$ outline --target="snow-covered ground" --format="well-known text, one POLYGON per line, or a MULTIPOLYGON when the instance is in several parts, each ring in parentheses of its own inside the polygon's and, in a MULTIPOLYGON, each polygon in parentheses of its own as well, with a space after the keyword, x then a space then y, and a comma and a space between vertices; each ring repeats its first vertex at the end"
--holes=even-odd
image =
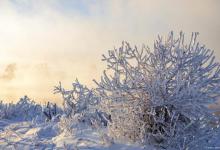
MULTIPOLYGON (((16 122, 8 120, 0 120, 0 149, 8 150, 14 149, 18 150, 23 149, 21 150, 38 149, 45 149, 49 150, 51 149, 82 150, 111 150, 140 150, 145 148, 143 147, 131 145, 121 144, 112 143, 104 138, 109 138, 104 136, 100 130, 89 128, 77 128, 72 131, 75 133, 70 134, 65 131, 61 131, 58 125, 59 123, 50 122, 48 123, 35 124, 29 121, 20 122, 16 122)), ((153 148, 148 147, 152 150, 153 148)))
MULTIPOLYGON (((82 126, 75 127, 71 132, 61 130, 60 125, 59 127, 59 122, 47 122, 39 124, 34 123, 30 121, 22 121, 20 122, 7 120, 3 119, 4 120, 0 120, 0 149, 9 150, 28 150, 32 149, 37 150, 49 150, 53 149, 60 150, 64 149, 67 150, 144 150, 142 149, 156 150, 156 148, 149 146, 141 147, 141 146, 125 144, 111 142, 108 136, 104 135, 105 132, 99 129, 86 128, 82 126)), ((204 149, 220 149, 220 133, 217 133, 219 136, 211 141, 216 147, 204 147, 204 149)))
MULTIPOLYGON (((16 104, 1 104, 0 111, 0 150, 52 150, 50 149, 61 150, 63 149, 68 150, 141 150, 145 149, 149 150, 160 149, 152 146, 146 145, 144 146, 132 144, 126 141, 119 141, 115 139, 110 138, 108 130, 109 125, 106 128, 105 121, 105 114, 97 111, 93 111, 84 113, 77 113, 71 117, 67 117, 67 115, 61 111, 57 110, 61 109, 57 107, 56 110, 58 114, 50 116, 52 117, 49 121, 45 114, 45 113, 49 116, 53 111, 54 105, 41 106, 36 104, 33 102, 26 98, 22 99, 16 104)), ((220 130, 219 128, 212 132, 213 136, 209 140, 208 144, 201 143, 205 147, 201 149, 220 149, 220 130)), ((213 122, 212 127, 220 125, 213 122)), ((190 147, 189 149, 195 149, 190 147)))

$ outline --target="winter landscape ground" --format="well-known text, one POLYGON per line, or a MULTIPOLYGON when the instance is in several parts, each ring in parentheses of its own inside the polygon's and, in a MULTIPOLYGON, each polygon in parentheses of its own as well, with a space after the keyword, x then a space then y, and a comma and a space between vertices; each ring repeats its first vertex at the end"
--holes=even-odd
POLYGON ((97 129, 77 128, 72 129, 74 133, 71 135, 66 131, 60 132, 59 130, 58 123, 51 122, 49 123, 44 123, 37 125, 27 121, 18 122, 6 120, 0 120, 1 129, 0 146, 1 149, 16 149, 14 150, 21 149, 29 150, 32 149, 44 149, 48 150, 55 149, 80 150, 78 149, 87 150, 104 150, 113 149, 126 150, 143 149, 142 147, 138 146, 122 144, 114 144, 106 142, 103 138, 104 138, 100 132, 100 129, 97 129))
POLYGON ((22 97, 17 103, 0 103, 0 149, 36 149, 40 149, 93 150, 117 150, 166 149, 173 150, 178 149, 183 150, 220 149, 220 119, 208 105, 216 103, 220 96, 220 64, 215 61, 214 53, 196 41, 198 33, 192 33, 190 42, 187 45, 184 40, 184 34, 181 32, 178 37, 174 37, 173 31, 165 38, 159 36, 155 42, 153 50, 144 46, 140 50, 136 47, 132 47, 126 42, 122 42, 122 46, 117 49, 108 51, 107 55, 103 55, 103 61, 108 64, 100 80, 93 80, 98 86, 90 90, 87 86, 81 84, 77 79, 72 84, 72 89, 65 90, 60 81, 59 85, 54 87, 54 94, 60 94, 63 99, 63 106, 58 106, 57 104, 49 102, 44 105, 37 104, 26 96, 22 97))
MULTIPOLYGON (((49 121, 44 121, 48 118, 42 114, 44 113, 39 111, 44 108, 37 109, 37 107, 42 107, 32 102, 26 96, 21 99, 13 109, 9 110, 4 109, 4 111, 11 112, 10 118, 0 120, 0 149, 19 149, 23 149, 27 150, 32 149, 48 149, 46 150, 55 149, 59 149, 76 150, 83 149, 87 150, 92 149, 96 150, 109 149, 117 149, 122 150, 129 149, 143 149, 143 146, 137 146, 129 144, 115 143, 113 145, 113 140, 107 136, 106 128, 98 128, 93 125, 89 125, 85 123, 79 122, 80 117, 76 115, 75 118, 68 120, 63 117, 59 115, 55 116, 49 121), (38 117, 34 117, 37 113, 38 117)), ((1 112, 1 117, 3 118, 6 117, 2 115, 3 111, 3 107, 7 105, 2 104, 0 108, 1 112)), ((10 106, 6 107, 10 109, 10 106)))

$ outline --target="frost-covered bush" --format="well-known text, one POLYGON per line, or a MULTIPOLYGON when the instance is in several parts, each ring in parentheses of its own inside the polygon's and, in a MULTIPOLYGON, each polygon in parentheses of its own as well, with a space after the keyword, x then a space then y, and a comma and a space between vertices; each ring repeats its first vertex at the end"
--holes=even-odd
POLYGON ((96 95, 93 90, 91 90, 85 86, 79 83, 77 79, 76 82, 72 83, 72 89, 70 90, 65 90, 60 83, 60 85, 55 87, 54 91, 55 93, 59 93, 62 95, 63 101, 63 109, 65 116, 74 122, 76 121, 74 121, 77 117, 77 121, 81 123, 85 123, 89 125, 94 125, 95 122, 100 124, 100 126, 102 122, 105 126, 107 121, 104 119, 103 115, 99 115, 102 113, 97 111, 96 107, 100 100, 100 98, 96 96, 96 95))
POLYGON ((41 105, 37 104, 33 101, 31 100, 26 96, 22 97, 24 98, 20 98, 20 99, 16 104, 10 103, 3 104, 1 101, 0 108, 0 118, 3 119, 8 119, 25 120, 31 120, 37 116, 41 116, 42 118, 42 109, 41 105))
POLYGON ((0 119, 7 119, 13 116, 15 112, 15 105, 12 103, 3 103, 3 101, 1 101, 0 104, 0 119))
POLYGON ((137 47, 132 48, 127 42, 123 42, 119 49, 110 50, 107 56, 103 54, 103 59, 107 64, 108 68, 105 70, 100 82, 95 81, 98 86, 97 90, 102 98, 101 106, 103 110, 110 115, 111 119, 109 126, 110 135, 117 139, 122 139, 140 143, 149 143, 166 148, 171 147, 180 149, 195 148, 200 148, 207 144, 209 138, 215 130, 210 127, 210 122, 215 120, 215 118, 207 107, 207 105, 216 101, 220 94, 220 64, 216 63, 213 55, 213 51, 208 49, 196 41, 197 33, 193 33, 189 44, 185 44, 183 32, 178 38, 174 38, 172 31, 167 38, 158 37, 158 40, 156 40, 153 49, 143 46, 140 51, 137 47))
POLYGON ((26 96, 25 96, 19 100, 16 104, 15 106, 16 108, 16 115, 19 119, 19 117, 25 120, 31 120, 37 116, 41 116, 42 114, 42 106, 38 104, 37 104, 29 98, 26 96))

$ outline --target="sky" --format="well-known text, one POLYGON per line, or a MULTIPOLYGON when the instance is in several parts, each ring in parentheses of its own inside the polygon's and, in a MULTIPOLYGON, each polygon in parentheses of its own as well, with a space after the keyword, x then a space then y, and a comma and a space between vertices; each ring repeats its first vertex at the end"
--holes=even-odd
POLYGON ((166 36, 172 29, 177 36, 181 30, 185 33, 186 39, 190 39, 191 32, 200 32, 198 40, 208 48, 214 50, 218 61, 220 61, 220 46, 219 42, 220 36, 220 0, 165 0, 110 0, 106 1, 102 0, 0 0, 0 99, 7 101, 15 101, 24 95, 28 95, 31 98, 39 102, 43 102, 49 100, 59 102, 61 98, 53 94, 53 88, 61 81, 66 88, 70 88, 73 81, 77 78, 82 83, 94 88, 93 78, 99 80, 105 65, 101 60, 101 55, 106 53, 109 50, 120 46, 123 40, 127 41, 133 45, 141 46, 143 44, 147 45, 151 48, 158 34, 166 36))

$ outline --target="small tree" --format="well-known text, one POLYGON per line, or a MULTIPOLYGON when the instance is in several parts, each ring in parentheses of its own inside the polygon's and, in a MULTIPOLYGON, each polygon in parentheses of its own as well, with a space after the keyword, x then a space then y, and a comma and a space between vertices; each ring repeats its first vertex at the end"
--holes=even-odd
POLYGON ((184 43, 184 35, 181 31, 179 38, 175 39, 172 31, 166 39, 160 37, 155 41, 153 51, 144 46, 139 51, 137 47, 131 48, 127 42, 123 42, 119 49, 110 50, 107 56, 103 54, 103 59, 107 64, 108 68, 104 72, 100 82, 95 81, 98 86, 97 90, 103 99, 102 104, 103 107, 111 117, 111 121, 109 127, 110 135, 116 138, 130 140, 135 142, 144 143, 148 142, 163 147, 171 146, 176 148, 185 149, 190 146, 198 146, 198 141, 206 138, 211 130, 208 123, 215 118, 207 107, 207 105, 216 101, 220 94, 220 64, 215 62, 215 58, 212 51, 199 44, 196 40, 198 33, 192 33, 191 39, 188 45, 184 43))

